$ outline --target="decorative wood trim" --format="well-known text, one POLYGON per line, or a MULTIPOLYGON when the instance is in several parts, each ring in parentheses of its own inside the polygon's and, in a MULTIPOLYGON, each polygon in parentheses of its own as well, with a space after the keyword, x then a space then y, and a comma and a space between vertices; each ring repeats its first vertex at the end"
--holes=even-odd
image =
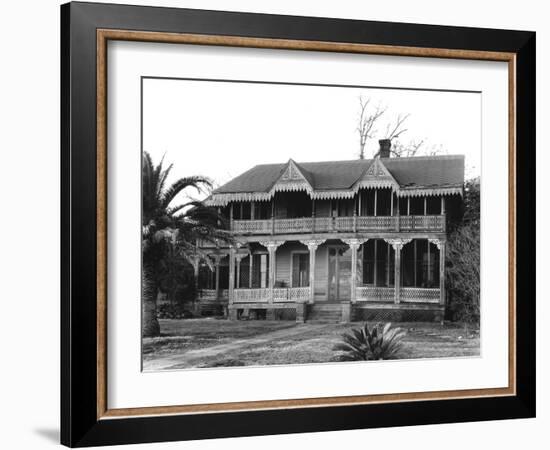
POLYGON ((277 189, 273 188, 268 192, 251 192, 214 194, 204 202, 211 206, 227 206, 228 202, 245 201, 269 201, 273 198, 275 191, 303 191, 307 192, 311 199, 319 200, 342 199, 350 199, 355 197, 360 189, 367 188, 392 188, 398 197, 439 196, 445 195, 449 196, 454 195, 458 195, 463 196, 463 187, 459 186, 430 188, 423 187, 415 188, 399 188, 392 182, 388 180, 367 180, 356 183, 352 189, 346 190, 315 190, 311 189, 310 185, 303 182, 288 183, 288 185, 277 185, 277 189))

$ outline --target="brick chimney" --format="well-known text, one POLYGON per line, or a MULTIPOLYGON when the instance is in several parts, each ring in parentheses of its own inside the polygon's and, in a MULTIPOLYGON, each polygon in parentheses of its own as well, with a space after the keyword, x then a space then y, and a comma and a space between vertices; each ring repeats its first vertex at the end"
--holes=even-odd
POLYGON ((380 149, 379 150, 379 157, 382 158, 390 158, 391 143, 391 139, 380 139, 379 142, 380 149))

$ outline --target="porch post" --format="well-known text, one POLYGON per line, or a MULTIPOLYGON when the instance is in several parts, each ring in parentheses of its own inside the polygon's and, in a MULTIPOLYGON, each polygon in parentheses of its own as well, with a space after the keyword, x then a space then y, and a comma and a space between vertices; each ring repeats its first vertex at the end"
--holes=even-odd
POLYGON ((400 304, 401 284, 401 254, 402 244, 396 244, 394 247, 395 251, 394 286, 395 286, 394 299, 395 304, 400 304))
POLYGON ((195 290, 197 294, 195 295, 198 295, 199 285, 199 266, 200 260, 197 256, 193 261, 194 277, 194 284, 195 290))
POLYGON ((388 244, 392 245, 395 251, 394 284, 395 288, 394 299, 394 304, 399 304, 401 296, 401 251, 404 245, 411 241, 413 239, 401 239, 384 239, 388 244))
POLYGON ((199 269, 200 259, 196 256, 193 261, 194 277, 194 282, 195 294, 193 306, 193 310, 195 314, 199 314, 200 312, 200 308, 198 300, 199 300, 199 269))
POLYGON ((446 297, 445 288, 445 259, 446 241, 438 239, 428 239, 429 243, 435 244, 439 250, 439 256, 440 260, 439 260, 440 290, 440 299, 439 303, 441 306, 445 306, 446 297))
POLYGON ((375 238, 373 245, 374 243, 374 259, 373 276, 374 280, 373 281, 373 285, 376 286, 377 286, 377 281, 378 277, 377 270, 377 259, 378 261, 377 249, 378 245, 377 244, 378 240, 376 239, 375 238))
POLYGON ((240 265, 243 255, 236 255, 235 260, 236 258, 236 287, 238 290, 241 286, 240 285, 240 265))
POLYGON ((254 253, 250 252, 249 257, 249 288, 251 289, 253 285, 252 281, 253 279, 253 254, 254 253))
POLYGON ((440 243, 440 269, 439 267, 440 273, 440 305, 444 307, 446 302, 445 279, 445 270, 446 248, 446 242, 442 240, 440 243))
POLYGON ((268 299, 269 303, 273 303, 274 297, 274 287, 276 275, 276 249, 284 242, 270 241, 260 242, 260 244, 266 247, 268 251, 269 257, 269 290, 270 294, 268 299))
POLYGON ((357 280, 357 252, 359 247, 363 241, 359 239, 346 239, 342 241, 350 247, 351 252, 351 278, 350 283, 351 299, 351 303, 355 303, 357 300, 356 282, 357 280))
POLYGON ((308 247, 309 255, 309 303, 312 304, 314 303, 315 277, 315 263, 316 251, 319 245, 326 241, 324 240, 305 240, 300 242, 308 247))
POLYGON ((234 300, 234 287, 235 281, 234 283, 235 267, 235 260, 236 248, 231 245, 229 252, 229 286, 228 295, 229 305, 233 304, 234 300))
POLYGON ((400 197, 399 197, 396 192, 396 231, 400 232, 400 197))
POLYGON ((440 302, 439 302, 441 306, 445 306, 445 259, 446 241, 438 239, 428 239, 429 243, 435 244, 439 250, 439 255, 440 261, 439 259, 440 289, 440 302))
POLYGON ((217 255, 214 260, 215 270, 215 292, 216 300, 220 299, 219 285, 220 277, 220 272, 219 267, 220 263, 220 259, 217 255))

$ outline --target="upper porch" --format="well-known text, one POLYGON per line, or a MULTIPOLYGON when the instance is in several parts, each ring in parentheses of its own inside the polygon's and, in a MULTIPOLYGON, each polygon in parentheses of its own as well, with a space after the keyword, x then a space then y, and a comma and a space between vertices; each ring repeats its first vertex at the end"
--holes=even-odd
POLYGON ((221 212, 228 217, 230 230, 239 235, 269 235, 334 233, 381 232, 424 232, 445 233, 449 208, 452 215, 456 202, 454 198, 441 195, 437 196, 399 197, 390 188, 362 189, 354 197, 347 199, 310 199, 306 193, 300 192, 277 193, 270 201, 238 201, 229 203, 221 212))

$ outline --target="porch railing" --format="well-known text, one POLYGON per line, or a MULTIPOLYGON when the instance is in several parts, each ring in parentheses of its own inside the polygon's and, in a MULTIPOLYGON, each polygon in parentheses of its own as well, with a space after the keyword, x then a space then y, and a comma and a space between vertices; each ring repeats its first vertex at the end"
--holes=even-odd
POLYGON ((357 301, 366 302, 394 302, 395 294, 395 289, 392 287, 385 287, 363 286, 357 286, 356 289, 356 297, 357 301))
POLYGON ((311 217, 283 219, 237 220, 232 221, 232 231, 238 234, 257 234, 261 235, 268 234, 304 233, 325 232, 355 232, 390 231, 445 231, 445 215, 416 215, 414 216, 369 216, 319 217, 315 218, 311 217))
POLYGON ((219 299, 218 297, 215 289, 200 289, 198 293, 198 295, 199 299, 208 300, 227 300, 228 298, 228 290, 226 289, 220 289, 219 294, 219 299))
MULTIPOLYGON (((405 303, 439 303, 440 299, 440 288, 427 288, 405 287, 400 290, 400 302, 405 303)), ((391 287, 357 286, 356 289, 356 300, 359 302, 385 302, 390 303, 394 302, 395 296, 395 288, 391 287)))
POLYGON ((404 303, 439 303, 440 299, 440 288, 421 288, 403 287, 401 291, 400 301, 404 303))
MULTIPOLYGON (((270 288, 240 288, 238 289, 234 289, 233 303, 268 303, 270 299, 270 288)), ((309 287, 300 287, 296 288, 273 288, 273 302, 277 303, 292 302, 303 302, 309 300, 309 287)))

